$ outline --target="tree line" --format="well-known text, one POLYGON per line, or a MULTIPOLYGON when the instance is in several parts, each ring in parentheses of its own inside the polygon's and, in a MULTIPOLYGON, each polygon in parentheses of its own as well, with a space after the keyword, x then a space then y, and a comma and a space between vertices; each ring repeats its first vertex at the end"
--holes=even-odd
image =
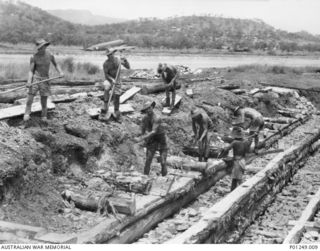
POLYGON ((291 33, 275 29, 260 20, 250 20, 218 17, 209 15, 199 16, 174 17, 166 19, 148 18, 142 18, 138 20, 95 26, 90 26, 74 24, 53 16, 45 11, 21 2, 16 4, 1 1, 0 4, 0 41, 12 43, 27 42, 33 42, 35 38, 44 37, 56 44, 69 45, 77 45, 85 47, 97 43, 118 39, 122 39, 130 45, 145 48, 182 49, 188 49, 192 48, 203 49, 255 50, 271 51, 280 50, 290 52, 299 50, 310 51, 320 51, 320 37, 312 35, 306 32, 291 33))

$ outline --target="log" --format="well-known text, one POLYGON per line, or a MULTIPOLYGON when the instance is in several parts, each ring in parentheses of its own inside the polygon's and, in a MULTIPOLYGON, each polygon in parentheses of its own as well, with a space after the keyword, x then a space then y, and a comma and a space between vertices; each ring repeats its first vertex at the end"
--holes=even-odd
MULTIPOLYGON (((141 90, 141 94, 146 95, 150 94, 154 94, 162 92, 166 92, 165 91, 168 85, 166 84, 158 84, 154 85, 144 85, 141 90)), ((176 88, 176 90, 181 88, 181 84, 179 83, 177 83, 176 88)), ((170 92, 172 89, 171 87, 170 92)))
POLYGON ((240 85, 230 84, 226 85, 223 85, 217 86, 217 88, 226 90, 230 90, 239 89, 240 87, 240 85))
POLYGON ((234 89, 230 91, 237 95, 245 94, 246 92, 246 90, 244 89, 234 89))
MULTIPOLYGON (((320 230, 320 222, 318 221, 306 221, 303 226, 307 229, 313 229, 311 230, 317 229, 315 230, 320 230)), ((299 224, 299 221, 291 220, 288 223, 289 226, 294 226, 299 224)))
MULTIPOLYGON (((24 114, 25 112, 25 105, 17 105, 19 106, 7 107, 9 108, 0 109, 0 120, 15 117, 20 116, 24 114)), ((36 102, 32 104, 31 111, 32 113, 41 111, 42 110, 40 102, 36 102)), ((54 109, 55 107, 55 106, 52 102, 48 102, 47 105, 48 110, 54 109)))
MULTIPOLYGON (((226 157, 227 155, 227 153, 222 153, 223 148, 220 148, 210 147, 209 152, 209 158, 218 158, 226 157)), ((193 157, 199 157, 199 151, 197 146, 185 146, 184 148, 183 146, 182 152, 187 155, 189 155, 193 157)))
POLYGON ((278 110, 278 113, 286 117, 292 118, 296 118, 296 113, 294 112, 282 110, 278 110))
MULTIPOLYGON (((90 117, 94 118, 98 118, 98 117, 101 112, 101 108, 90 108, 92 109, 88 109, 87 112, 90 116, 90 117)), ((134 112, 134 110, 130 104, 124 104, 120 105, 120 112, 123 113, 127 113, 134 112)), ((114 107, 112 106, 109 107, 109 112, 112 113, 114 113, 114 107)))
POLYGON ((295 121, 295 119, 289 118, 280 117, 278 118, 272 118, 264 117, 264 121, 267 122, 282 124, 289 124, 295 121))
MULTIPOLYGON (((97 212, 99 208, 99 200, 102 198, 92 197, 87 197, 68 190, 66 190, 61 193, 62 198, 70 203, 72 201, 76 207, 82 210, 92 211, 93 212, 97 212)), ((134 215, 135 213, 136 207, 135 196, 134 199, 130 198, 129 199, 123 196, 119 196, 115 197, 109 197, 105 199, 112 204, 119 214, 120 213, 128 215, 134 215)))
POLYGON ((106 181, 109 184, 111 184, 115 186, 118 190, 122 190, 128 192, 140 193, 141 194, 148 195, 152 186, 152 179, 147 176, 143 175, 139 173, 130 173, 114 172, 112 173, 108 172, 102 174, 96 175, 106 181))
MULTIPOLYGON (((188 171, 196 171, 198 172, 205 173, 205 172, 207 168, 207 163, 205 162, 197 162, 189 159, 176 156, 171 156, 167 158, 167 165, 175 169, 182 169, 188 171)), ((158 162, 160 162, 160 159, 158 159, 158 162)))
POLYGON ((297 90, 301 91, 305 91, 320 92, 320 89, 318 89, 315 87, 307 88, 303 88, 292 86, 283 85, 273 84, 261 82, 259 84, 263 85, 264 86, 272 86, 282 88, 297 90))

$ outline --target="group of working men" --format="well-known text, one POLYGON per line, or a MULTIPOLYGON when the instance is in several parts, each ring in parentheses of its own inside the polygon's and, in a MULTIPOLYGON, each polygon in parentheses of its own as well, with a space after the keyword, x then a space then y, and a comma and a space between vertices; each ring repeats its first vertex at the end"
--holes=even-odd
MULTIPOLYGON (((259 145, 259 132, 263 129, 264 123, 262 115, 257 111, 252 108, 245 107, 237 107, 233 109, 233 114, 241 119, 234 126, 231 134, 233 139, 229 146, 224 149, 226 151, 233 149, 233 157, 232 180, 231 190, 241 183, 242 177, 245 167, 245 157, 250 148, 253 137, 254 139, 254 150, 257 150, 259 145), (247 139, 243 136, 243 129, 249 128, 249 135, 247 139), (245 127, 245 118, 249 118, 251 122, 245 127)), ((49 81, 37 84, 38 81, 49 79, 49 74, 50 64, 52 63, 61 77, 65 76, 52 54, 46 50, 47 46, 51 44, 43 39, 36 40, 36 51, 30 59, 30 68, 27 85, 28 90, 28 94, 24 118, 24 121, 28 121, 30 117, 32 103, 35 95, 40 92, 42 110, 41 119, 47 121, 47 99, 51 94, 49 81)), ((167 170, 166 161, 168 148, 167 143, 166 132, 160 117, 153 111, 157 103, 149 101, 145 103, 141 111, 145 115, 142 120, 141 132, 141 136, 133 138, 136 143, 144 141, 146 144, 146 160, 144 170, 144 174, 149 175, 151 164, 156 151, 160 151, 161 172, 163 177, 167 175, 167 170)), ((101 117, 105 116, 108 112, 111 99, 113 99, 114 107, 114 116, 117 121, 120 121, 120 106, 121 84, 120 77, 121 65, 130 70, 130 63, 123 57, 118 58, 115 55, 116 50, 112 50, 106 49, 107 60, 103 63, 103 68, 105 76, 103 100, 105 104, 101 110, 101 117)), ((192 127, 194 134, 194 143, 198 143, 199 157, 199 161, 207 161, 209 156, 211 132, 213 128, 213 124, 210 118, 204 110, 194 107, 190 112, 192 123, 192 127)), ((173 109, 175 102, 177 79, 179 75, 176 67, 165 64, 159 64, 157 70, 166 85, 166 97, 164 105, 173 109), (172 96, 170 100, 170 92, 172 92, 172 96)))

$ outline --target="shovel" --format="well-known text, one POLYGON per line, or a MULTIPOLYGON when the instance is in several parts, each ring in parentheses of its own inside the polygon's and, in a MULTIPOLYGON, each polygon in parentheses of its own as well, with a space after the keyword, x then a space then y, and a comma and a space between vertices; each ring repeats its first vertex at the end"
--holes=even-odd
MULTIPOLYGON (((47 79, 32 83, 30 86, 31 86, 42 83, 56 79, 62 78, 62 76, 58 76, 58 77, 49 78, 47 79)), ((26 88, 26 86, 24 85, 13 89, 1 92, 0 91, 0 95, 9 93, 15 91, 26 88)))
POLYGON ((106 112, 107 112, 103 119, 103 120, 107 120, 106 121, 110 119, 113 114, 114 113, 109 112, 109 109, 110 105, 115 89, 115 87, 119 80, 119 76, 121 67, 121 63, 120 63, 118 68, 116 76, 114 85, 112 86, 111 95, 110 94, 109 99, 107 105, 106 112))

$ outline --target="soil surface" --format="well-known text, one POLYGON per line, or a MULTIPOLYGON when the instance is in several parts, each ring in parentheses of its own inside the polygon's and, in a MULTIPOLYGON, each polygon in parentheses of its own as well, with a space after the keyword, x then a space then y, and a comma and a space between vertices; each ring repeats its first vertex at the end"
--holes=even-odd
MULTIPOLYGON (((61 192, 72 187, 81 190, 89 188, 93 191, 108 191, 113 188, 96 180, 94 173, 99 170, 112 171, 136 171, 142 173, 145 159, 145 152, 143 144, 135 144, 132 139, 140 133, 140 123, 142 116, 139 111, 146 100, 156 100, 155 112, 161 115, 164 92, 156 95, 145 95, 137 94, 128 102, 137 112, 122 116, 121 124, 114 121, 107 123, 90 118, 86 110, 90 108, 102 107, 103 103, 101 99, 96 97, 80 98, 73 102, 57 104, 55 110, 49 112, 49 123, 40 122, 39 114, 33 114, 31 121, 25 129, 21 118, 11 119, 0 123, 0 197, 1 201, 0 212, 0 220, 10 221, 18 223, 44 227, 50 231, 71 232, 88 229, 97 224, 103 218, 98 214, 79 210, 72 205, 66 205, 61 197, 61 192)), ((236 84, 249 91, 257 87, 265 88, 259 82, 268 80, 272 83, 277 83, 282 79, 290 80, 294 77, 284 74, 280 76, 268 73, 259 75, 255 72, 241 72, 230 69, 220 69, 212 68, 203 70, 197 74, 185 74, 179 79, 183 87, 176 92, 183 98, 179 108, 174 111, 171 116, 162 116, 167 133, 169 145, 169 155, 178 155, 183 156, 182 147, 190 144, 193 135, 191 125, 190 110, 192 106, 199 105, 207 112, 213 121, 217 132, 221 135, 229 134, 232 120, 231 111, 220 107, 218 103, 224 106, 232 106, 243 105, 255 108, 266 117, 282 116, 276 112, 283 107, 290 108, 296 108, 299 103, 294 94, 269 92, 252 95, 237 95, 230 91, 215 87, 223 85, 236 84), (186 96, 187 88, 192 88, 194 93, 193 97, 186 96), (211 79, 203 81, 190 81, 190 79, 205 79, 211 79), (213 105, 202 105, 205 100, 213 105)), ((220 182, 222 187, 220 192, 213 188, 211 197, 220 193, 222 195, 229 191, 229 178, 220 182)), ((301 75, 299 84, 311 82, 316 78, 301 75)), ((124 87, 129 88, 137 83, 137 81, 124 81, 124 87)), ((150 175, 158 175, 160 170, 153 168, 150 175)), ((318 101, 316 96, 312 96, 312 100, 316 106, 318 101)), ((220 144, 216 138, 211 144, 215 146, 220 144)), ((208 201, 215 201, 211 198, 203 197, 208 201)))

